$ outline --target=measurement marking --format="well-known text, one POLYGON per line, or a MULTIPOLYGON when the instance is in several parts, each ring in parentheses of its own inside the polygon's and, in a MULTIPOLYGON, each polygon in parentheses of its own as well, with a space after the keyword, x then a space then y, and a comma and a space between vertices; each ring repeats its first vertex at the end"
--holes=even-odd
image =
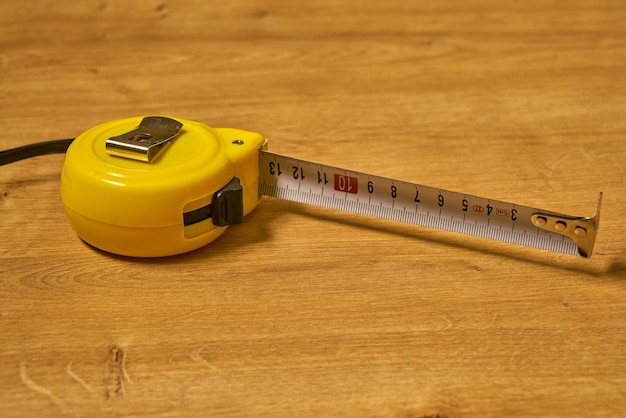
POLYGON ((390 179, 301 161, 293 158, 280 156, 262 151, 259 160, 259 189, 261 194, 383 218, 461 233, 570 254, 579 252, 573 240, 563 234, 538 228, 531 220, 531 214, 548 212, 532 208, 390 179), (285 167, 294 167, 294 172, 285 172, 285 167))
POLYGON ((334 189, 338 191, 354 194, 358 194, 358 180, 356 177, 348 176, 349 175, 334 174, 334 189))
POLYGON ((496 208, 496 213, 498 216, 502 216, 507 217, 511 215, 509 210, 505 208, 496 208))

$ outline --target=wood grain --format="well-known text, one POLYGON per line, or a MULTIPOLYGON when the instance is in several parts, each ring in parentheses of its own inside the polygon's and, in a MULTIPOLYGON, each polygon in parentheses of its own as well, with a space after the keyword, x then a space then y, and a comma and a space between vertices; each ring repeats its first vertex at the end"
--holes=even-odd
POLYGON ((621 0, 586 1, 540 0, 507 3, 490 0, 454 0, 443 2, 325 0, 313 2, 267 0, 158 2, 6 0, 0 4, 0 150, 49 139, 72 137, 98 123, 125 116, 162 114, 262 132, 269 138, 271 150, 326 163, 572 214, 591 215, 599 191, 605 195, 599 238, 592 259, 575 258, 266 198, 242 225, 233 226, 212 245, 178 257, 145 260, 111 256, 81 243, 65 219, 58 190, 63 156, 40 157, 0 168, 0 416, 370 416, 375 417, 620 416, 626 408, 626 250, 621 219, 626 205, 626 7, 621 0))

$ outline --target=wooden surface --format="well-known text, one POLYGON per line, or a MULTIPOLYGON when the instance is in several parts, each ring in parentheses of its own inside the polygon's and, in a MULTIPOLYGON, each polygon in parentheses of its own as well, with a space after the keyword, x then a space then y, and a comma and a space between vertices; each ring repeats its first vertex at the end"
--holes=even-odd
POLYGON ((518 2, 459 0, 441 2, 356 0, 288 1, 276 0, 159 2, 146 0, 65 2, 4 0, 0 5, 0 149, 52 139, 72 137, 101 122, 134 115, 168 115, 264 133, 274 151, 349 168, 576 215, 592 215, 599 191, 606 197, 594 257, 583 259, 265 198, 243 224, 232 227, 217 242, 192 253, 172 258, 143 260, 111 256, 82 244, 66 220, 58 190, 63 156, 45 156, 0 168, 0 416, 352 416, 356 417, 619 416, 626 411, 626 243, 623 226, 626 197, 626 4, 621 0, 554 0, 518 2))

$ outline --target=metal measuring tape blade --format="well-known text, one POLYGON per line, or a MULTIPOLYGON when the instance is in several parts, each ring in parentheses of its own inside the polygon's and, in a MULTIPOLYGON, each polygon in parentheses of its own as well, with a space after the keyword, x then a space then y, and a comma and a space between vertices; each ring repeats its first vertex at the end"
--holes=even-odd
POLYGON ((577 217, 492 199, 440 189, 360 172, 352 171, 259 150, 259 192, 263 195, 329 208, 485 238, 572 255, 591 256, 597 232, 602 193, 599 197, 595 215, 591 217, 577 217))

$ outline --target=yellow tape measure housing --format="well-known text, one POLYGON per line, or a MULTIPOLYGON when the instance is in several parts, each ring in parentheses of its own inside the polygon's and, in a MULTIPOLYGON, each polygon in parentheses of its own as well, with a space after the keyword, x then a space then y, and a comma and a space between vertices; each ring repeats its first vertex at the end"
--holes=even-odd
MULTIPOLYGON (((248 214, 258 203, 258 151, 266 141, 261 134, 235 129, 212 128, 197 122, 175 119, 183 125, 180 133, 163 145, 165 149, 149 162, 127 158, 107 152, 107 140, 132 132, 144 123, 141 116, 107 122, 90 129, 76 138, 68 150, 62 172, 61 193, 65 209, 70 222, 80 237, 89 244, 106 251, 127 256, 149 257, 173 255, 193 250, 209 243, 225 231, 228 220, 214 223, 216 193, 224 190, 235 178, 241 183, 242 215, 248 214)), ((227 189, 221 201, 222 206, 232 204, 227 189)), ((147 136, 137 137, 138 143, 147 136)))

